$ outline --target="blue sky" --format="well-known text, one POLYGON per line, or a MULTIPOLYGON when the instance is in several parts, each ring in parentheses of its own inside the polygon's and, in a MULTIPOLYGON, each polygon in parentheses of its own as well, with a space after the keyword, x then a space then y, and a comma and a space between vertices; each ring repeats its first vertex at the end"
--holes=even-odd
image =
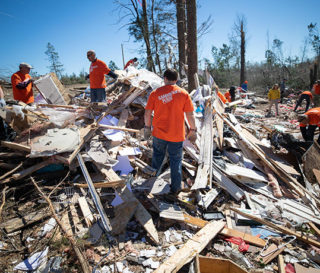
MULTIPOLYGON (((121 44, 124 44, 125 58, 127 60, 135 56, 139 57, 137 50, 138 46, 128 35, 126 28, 120 29, 119 17, 113 0, 94 0, 90 1, 76 0, 58 0, 54 1, 36 0, 0 0, 0 31, 2 37, 0 45, 0 75, 2 74, 16 71, 20 62, 27 62, 33 65, 37 73, 42 74, 49 72, 45 53, 47 42, 53 44, 60 57, 66 73, 78 73, 83 70, 88 71, 89 63, 86 57, 86 51, 93 48, 96 52, 98 58, 108 62, 112 59, 118 66, 122 66, 121 44)), ((285 55, 300 55, 304 40, 307 35, 307 25, 312 22, 320 24, 320 0, 314 0, 271 0, 267 1, 257 0, 235 0, 221 1, 199 0, 198 19, 199 23, 211 14, 213 21, 210 32, 199 41, 199 59, 206 58, 212 59, 210 52, 212 45, 219 47, 224 43, 228 43, 228 38, 237 15, 242 14, 246 16, 248 33, 247 52, 247 60, 254 62, 263 60, 265 51, 267 47, 267 32, 271 43, 273 39, 277 38, 284 42, 283 47, 285 55)), ((313 54, 309 49, 310 57, 313 54)))

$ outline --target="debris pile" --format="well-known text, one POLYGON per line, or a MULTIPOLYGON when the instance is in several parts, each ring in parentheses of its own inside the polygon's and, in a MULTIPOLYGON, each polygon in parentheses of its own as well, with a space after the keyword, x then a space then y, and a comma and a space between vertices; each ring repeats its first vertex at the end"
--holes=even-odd
POLYGON ((1 188, 0 213, 0 267, 6 272, 32 271, 37 272, 208 272, 301 272, 311 268, 320 273, 320 199, 319 178, 320 146, 316 143, 307 145, 299 140, 296 120, 289 114, 274 118, 265 118, 265 113, 254 102, 264 104, 263 98, 241 105, 241 101, 225 106, 209 86, 199 86, 191 95, 196 111, 197 140, 194 144, 186 140, 184 144, 182 191, 176 196, 170 195, 170 168, 166 157, 160 172, 151 167, 152 140, 143 139, 144 111, 149 93, 163 84, 162 78, 148 71, 129 67, 127 71, 118 71, 119 79, 108 86, 107 103, 89 103, 88 90, 67 92, 53 73, 49 74, 34 83, 41 95, 34 106, 8 105, 0 110, 0 114, 14 132, 0 145, 0 184, 1 188))

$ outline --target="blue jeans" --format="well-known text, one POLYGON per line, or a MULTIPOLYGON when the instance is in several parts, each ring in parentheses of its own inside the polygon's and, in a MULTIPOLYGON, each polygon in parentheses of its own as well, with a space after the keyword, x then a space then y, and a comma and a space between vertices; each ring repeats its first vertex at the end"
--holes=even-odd
POLYGON ((90 90, 90 94, 91 102, 104 102, 106 99, 106 95, 105 88, 95 88, 97 89, 92 89, 90 90))
POLYGON ((181 189, 182 171, 182 160, 183 142, 173 142, 167 141, 154 137, 153 138, 153 150, 152 167, 155 168, 159 172, 167 150, 168 150, 170 162, 171 178, 171 192, 176 192, 181 189))

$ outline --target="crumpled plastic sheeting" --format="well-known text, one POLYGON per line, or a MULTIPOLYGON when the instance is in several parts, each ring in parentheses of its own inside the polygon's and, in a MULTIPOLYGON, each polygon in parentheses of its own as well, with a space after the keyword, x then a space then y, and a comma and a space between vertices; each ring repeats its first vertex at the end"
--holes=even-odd
POLYGON ((14 270, 20 270, 25 271, 36 270, 38 267, 47 262, 47 258, 49 247, 46 247, 46 249, 42 251, 38 252, 37 252, 34 254, 29 258, 20 263, 14 267, 14 270))
POLYGON ((163 79, 162 79, 157 75, 156 74, 145 69, 141 69, 139 70, 132 66, 129 66, 128 69, 127 76, 138 75, 131 80, 131 85, 136 87, 140 87, 140 82, 142 81, 146 81, 150 85, 153 90, 163 86, 163 79))

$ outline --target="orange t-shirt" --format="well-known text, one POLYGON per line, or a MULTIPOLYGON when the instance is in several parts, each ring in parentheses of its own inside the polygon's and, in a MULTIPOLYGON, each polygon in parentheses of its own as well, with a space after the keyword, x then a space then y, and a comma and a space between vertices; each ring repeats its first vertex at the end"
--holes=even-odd
POLYGON ((320 84, 314 84, 313 87, 314 91, 316 95, 320 95, 320 84))
POLYGON ((218 96, 222 101, 224 104, 228 101, 227 100, 223 94, 219 91, 218 92, 218 96))
MULTIPOLYGON (((320 107, 316 107, 318 108, 313 108, 306 112, 304 115, 307 115, 309 119, 309 125, 316 125, 320 126, 320 107)), ((301 123, 300 122, 300 127, 306 127, 306 125, 301 123)))
POLYGON ((224 97, 228 100, 226 101, 231 102, 231 96, 229 92, 227 91, 224 95, 224 97))
POLYGON ((303 95, 304 94, 309 95, 310 99, 314 98, 313 97, 311 92, 309 91, 305 91, 300 94, 303 95))
POLYGON ((126 64, 124 68, 125 69, 130 65, 134 63, 133 59, 129 60, 126 64))
POLYGON ((20 89, 16 87, 16 85, 22 82, 27 81, 32 78, 31 77, 29 74, 24 74, 19 71, 18 71, 11 76, 11 80, 13 92, 13 96, 15 100, 18 100, 23 102, 27 104, 35 102, 34 101, 34 97, 32 87, 32 83, 29 83, 26 88, 20 89))
POLYGON ((95 61, 91 63, 89 72, 90 74, 89 79, 90 77, 90 88, 92 89, 101 88, 105 88, 106 86, 105 74, 107 74, 111 71, 107 65, 106 64, 106 63, 100 60, 96 59, 95 61))
POLYGON ((181 88, 176 85, 165 85, 153 91, 150 95, 145 109, 154 111, 154 117, 152 122, 153 128, 152 134, 156 137, 163 140, 173 142, 180 142, 185 140, 185 131, 184 112, 194 112, 194 107, 190 97, 187 91, 181 88))

